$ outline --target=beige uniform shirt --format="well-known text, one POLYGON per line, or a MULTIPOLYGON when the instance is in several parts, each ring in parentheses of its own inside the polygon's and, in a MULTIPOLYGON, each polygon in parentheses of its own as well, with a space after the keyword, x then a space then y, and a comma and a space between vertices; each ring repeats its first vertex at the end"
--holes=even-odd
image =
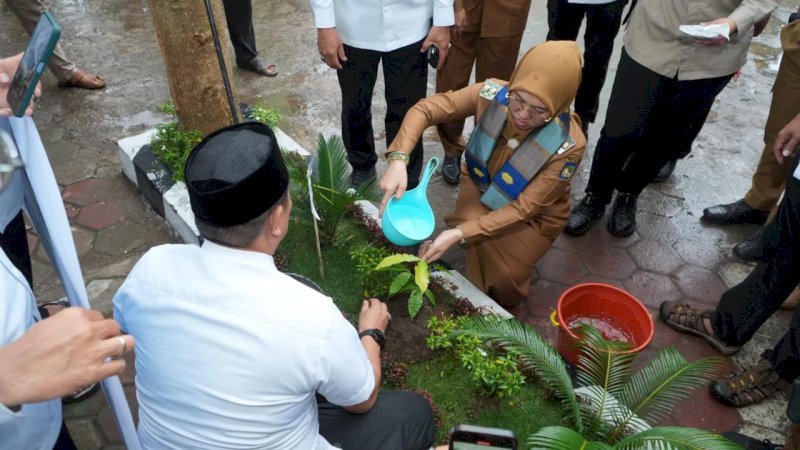
POLYGON ((753 35, 753 24, 777 8, 777 0, 639 0, 632 15, 624 37, 624 45, 627 52, 636 62, 665 77, 687 80, 714 78, 733 74, 745 64, 749 45, 753 35), (680 37, 679 26, 697 24, 728 17, 737 24, 737 32, 731 35, 731 40, 719 47, 709 47, 684 40, 680 37))
MULTIPOLYGON (((517 224, 524 222, 529 224, 552 242, 560 233, 568 219, 570 206, 570 183, 574 171, 564 172, 568 162, 578 164, 582 159, 587 144, 574 115, 570 126, 570 136, 576 144, 567 151, 551 157, 539 173, 515 200, 502 208, 492 211, 480 204, 478 191, 467 174, 462 171, 461 183, 472 185, 470 189, 462 188, 454 216, 472 215, 459 211, 459 207, 472 209, 481 208, 484 214, 477 218, 460 223, 465 241, 471 244, 484 238, 498 235, 517 224), (463 202, 464 191, 472 192, 475 198, 463 202)), ((386 152, 399 151, 410 153, 426 128, 442 122, 465 119, 474 115, 477 122, 492 101, 479 96, 484 83, 477 83, 457 91, 437 94, 419 101, 406 115, 398 133, 386 152)), ((488 164, 490 176, 494 175, 514 153, 502 136, 488 164)), ((506 81, 493 79, 497 84, 506 85, 506 81)))

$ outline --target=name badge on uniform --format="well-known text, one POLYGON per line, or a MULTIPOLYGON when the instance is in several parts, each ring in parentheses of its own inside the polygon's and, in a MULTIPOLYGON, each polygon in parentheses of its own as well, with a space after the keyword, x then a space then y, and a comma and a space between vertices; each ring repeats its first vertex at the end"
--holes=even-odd
POLYGON ((580 162, 579 158, 573 156, 569 156, 566 161, 560 172, 559 177, 563 180, 567 180, 571 179, 577 169, 580 162))

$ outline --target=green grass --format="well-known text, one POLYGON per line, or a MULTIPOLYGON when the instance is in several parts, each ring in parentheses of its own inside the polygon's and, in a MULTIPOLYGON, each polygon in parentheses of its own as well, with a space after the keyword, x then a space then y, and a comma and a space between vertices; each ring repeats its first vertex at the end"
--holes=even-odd
POLYGON ((489 399, 481 395, 472 386, 469 374, 453 354, 443 354, 439 358, 410 365, 408 378, 405 385, 407 389, 424 389, 431 393, 433 399, 438 408, 442 425, 438 431, 438 442, 442 442, 450 428, 457 424, 472 424, 513 430, 521 442, 525 441, 529 435, 546 426, 563 424, 560 405, 555 401, 548 398, 538 383, 529 381, 519 394, 512 399, 516 406, 509 405, 508 400, 489 399))
POLYGON ((355 264, 349 254, 350 249, 367 242, 366 233, 352 222, 343 225, 343 237, 341 244, 323 249, 324 277, 320 276, 318 255, 316 249, 314 231, 311 224, 298 220, 293 220, 290 226, 288 234, 280 246, 280 252, 288 257, 288 266, 287 271, 304 275, 319 284, 325 294, 332 298, 342 311, 346 312, 353 322, 357 318, 364 296, 363 290, 359 284, 355 264))

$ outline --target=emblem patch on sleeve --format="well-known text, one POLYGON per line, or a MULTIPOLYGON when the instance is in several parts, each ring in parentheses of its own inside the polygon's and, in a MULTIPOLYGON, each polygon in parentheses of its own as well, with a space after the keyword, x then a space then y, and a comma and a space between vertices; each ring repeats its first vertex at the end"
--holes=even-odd
POLYGON ((480 96, 490 100, 494 99, 497 94, 502 88, 502 86, 495 82, 489 79, 486 79, 480 92, 480 96))
POLYGON ((561 169, 559 177, 563 180, 569 180, 574 174, 580 162, 579 158, 572 157, 568 157, 562 169, 561 169))

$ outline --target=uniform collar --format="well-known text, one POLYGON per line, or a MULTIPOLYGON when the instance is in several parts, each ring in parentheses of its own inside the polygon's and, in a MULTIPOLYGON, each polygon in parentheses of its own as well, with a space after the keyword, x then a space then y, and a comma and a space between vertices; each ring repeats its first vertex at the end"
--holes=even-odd
POLYGON ((234 258, 240 261, 249 261, 263 266, 264 265, 273 270, 278 270, 275 266, 273 256, 262 252, 240 249, 217 244, 209 240, 205 240, 201 245, 201 249, 206 252, 212 253, 218 255, 234 258))

